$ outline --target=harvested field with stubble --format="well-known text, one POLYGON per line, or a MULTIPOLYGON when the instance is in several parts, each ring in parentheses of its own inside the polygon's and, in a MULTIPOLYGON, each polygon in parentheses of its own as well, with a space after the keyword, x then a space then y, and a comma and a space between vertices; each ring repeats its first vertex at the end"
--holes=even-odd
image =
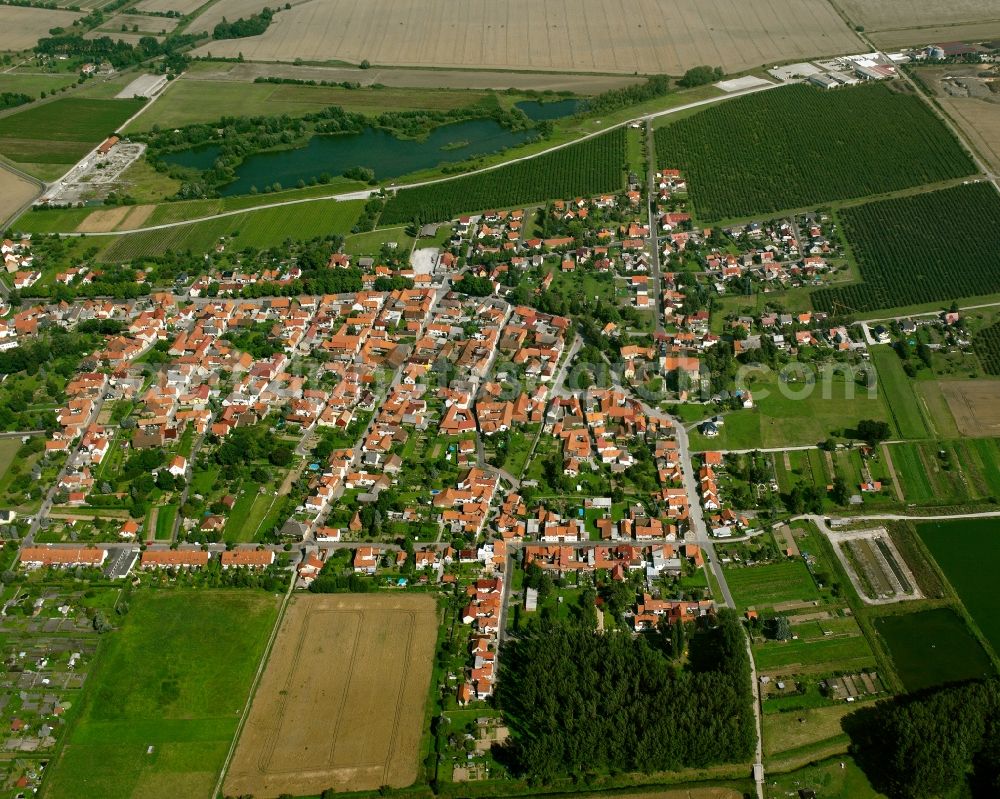
MULTIPOLYGON (((890 31, 981 22, 1000 19, 1000 10, 993 0, 952 0, 944 4, 939 0, 832 0, 853 23, 863 25, 868 33, 879 31, 890 31)), ((923 43, 933 43, 932 38, 923 43)))
MULTIPOLYGON (((309 0, 279 13, 262 36, 207 43, 194 52, 235 58, 241 51, 247 60, 264 61, 367 61, 379 65, 490 68, 504 69, 679 74, 699 64, 721 65, 728 73, 778 61, 858 51, 863 45, 826 0, 718 0, 709 4, 698 0, 581 0, 575 3, 541 3, 531 0, 492 4, 471 4, 455 0, 414 1, 376 0, 360 5, 351 0, 309 0)), ((230 21, 251 10, 248 0, 222 0, 197 19, 191 30, 207 29, 224 14, 230 21)))
POLYGON ((416 781, 425 702, 428 692, 438 621, 436 602, 432 596, 398 593, 353 595, 298 595, 291 599, 224 783, 226 795, 316 794, 331 787, 337 790, 372 790, 384 785, 403 788, 416 781))
POLYGON ((28 181, 0 166, 0 228, 25 204, 34 198, 40 192, 35 185, 28 181))
POLYGON ((1000 435, 1000 381, 992 380, 977 380, 973 381, 940 381, 939 384, 960 432, 964 435, 973 437, 994 436, 1000 435))
POLYGON ((135 206, 122 206, 110 209, 105 209, 94 211, 77 226, 75 232, 82 233, 98 233, 116 230, 131 230, 141 227, 149 218, 156 206, 147 204, 135 206))
POLYGON ((0 29, 3 33, 0 37, 0 50, 24 50, 34 47, 40 38, 49 36, 49 30, 56 27, 70 27, 75 20, 81 18, 81 14, 69 11, 2 5, 0 9, 0 29))
POLYGON ((994 102, 972 97, 962 98, 938 96, 937 101, 952 118, 978 152, 987 162, 992 170, 1000 172, 1000 102, 994 102))

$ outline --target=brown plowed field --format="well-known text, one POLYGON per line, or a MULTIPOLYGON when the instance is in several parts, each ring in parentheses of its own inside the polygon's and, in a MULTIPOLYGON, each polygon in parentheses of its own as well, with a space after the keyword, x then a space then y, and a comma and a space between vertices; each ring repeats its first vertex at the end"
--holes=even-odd
POLYGON ((227 795, 317 794, 328 787, 338 790, 373 790, 383 785, 403 788, 416 780, 425 704, 429 686, 438 620, 433 596, 399 593, 356 595, 297 595, 290 602, 223 786, 227 795))

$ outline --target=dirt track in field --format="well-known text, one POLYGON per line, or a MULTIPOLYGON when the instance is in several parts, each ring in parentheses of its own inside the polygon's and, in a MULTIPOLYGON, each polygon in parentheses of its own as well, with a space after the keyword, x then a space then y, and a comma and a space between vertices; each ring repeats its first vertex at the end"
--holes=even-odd
MULTIPOLYGON (((207 43, 195 52, 261 61, 288 60, 369 62, 381 65, 453 67, 496 69, 680 74, 698 64, 720 65, 729 73, 776 61, 859 51, 863 44, 826 0, 586 0, 546 2, 515 0, 504 3, 469 3, 462 0, 371 0, 361 5, 353 0, 309 0, 277 14, 262 36, 207 43)), ((235 19, 251 0, 221 0, 196 22, 207 26, 209 13, 235 19)))
POLYGON ((981 437, 1000 435, 1000 381, 983 379, 972 381, 940 381, 940 386, 960 432, 964 435, 981 437))
POLYGON ((287 610, 224 783, 225 794, 263 796, 317 794, 328 787, 338 790, 373 790, 381 786, 406 787, 417 779, 418 756, 438 623, 435 599, 429 595, 400 594, 336 595, 304 594, 294 596, 287 610))

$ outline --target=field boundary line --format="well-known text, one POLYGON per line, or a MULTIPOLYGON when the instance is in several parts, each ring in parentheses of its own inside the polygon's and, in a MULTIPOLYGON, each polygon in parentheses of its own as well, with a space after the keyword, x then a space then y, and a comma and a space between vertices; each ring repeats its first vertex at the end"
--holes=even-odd
POLYGON ((224 762, 220 771, 218 779, 211 795, 214 799, 220 795, 225 777, 234 755, 237 743, 241 735, 247 719, 264 671, 269 660, 288 604, 293 594, 297 575, 293 569, 290 577, 289 586, 279 608, 277 616, 264 652, 261 658, 244 707, 224 762))

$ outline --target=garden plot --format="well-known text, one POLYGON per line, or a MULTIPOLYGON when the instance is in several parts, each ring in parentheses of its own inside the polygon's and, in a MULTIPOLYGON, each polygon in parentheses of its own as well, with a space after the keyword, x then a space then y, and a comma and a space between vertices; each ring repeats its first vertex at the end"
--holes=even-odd
POLYGON ((923 598, 914 576, 884 527, 874 529, 839 532, 832 532, 828 534, 837 555, 861 599, 868 604, 881 604, 923 598))

